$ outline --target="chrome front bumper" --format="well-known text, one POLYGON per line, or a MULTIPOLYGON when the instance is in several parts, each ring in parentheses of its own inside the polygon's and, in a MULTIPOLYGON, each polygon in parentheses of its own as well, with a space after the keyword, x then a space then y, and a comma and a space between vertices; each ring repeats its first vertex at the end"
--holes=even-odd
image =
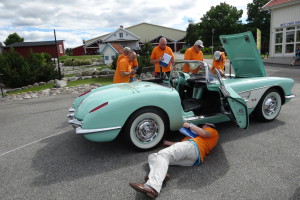
POLYGON ((67 118, 71 120, 71 119, 75 119, 74 118, 75 113, 74 115, 75 109, 71 107, 68 109, 69 113, 67 116, 67 118))
POLYGON ((72 119, 67 122, 72 125, 76 132, 76 134, 86 134, 100 132, 112 130, 121 129, 122 127, 120 126, 104 128, 94 129, 84 129, 80 128, 82 127, 82 122, 78 120, 75 118, 72 119))
POLYGON ((297 96, 293 94, 291 95, 285 96, 286 100, 287 99, 295 98, 297 96))

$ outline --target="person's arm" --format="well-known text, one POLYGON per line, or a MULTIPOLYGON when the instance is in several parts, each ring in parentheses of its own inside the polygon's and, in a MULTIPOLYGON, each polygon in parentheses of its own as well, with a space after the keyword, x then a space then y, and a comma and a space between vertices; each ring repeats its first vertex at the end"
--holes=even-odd
POLYGON ((188 128, 197 134, 197 135, 202 137, 205 138, 211 137, 210 133, 207 131, 195 125, 185 122, 183 125, 183 127, 188 128))
POLYGON ((134 75, 136 72, 137 71, 133 69, 129 72, 121 71, 121 76, 125 76, 134 75))
POLYGON ((162 61, 165 59, 162 57, 160 57, 157 59, 150 58, 150 63, 153 64, 160 62, 158 61, 162 61))

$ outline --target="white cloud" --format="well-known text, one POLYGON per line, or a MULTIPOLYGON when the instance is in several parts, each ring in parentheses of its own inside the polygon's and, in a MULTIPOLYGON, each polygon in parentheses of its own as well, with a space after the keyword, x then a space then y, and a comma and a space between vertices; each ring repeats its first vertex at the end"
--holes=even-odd
MULTIPOLYGON (((187 19, 191 19, 197 23, 203 15, 213 6, 219 5, 222 0, 199 1, 189 0, 184 1, 174 0, 167 0, 163 1, 159 0, 134 0, 130 1, 116 0, 107 1, 101 0, 55 0, 51 1, 45 0, 29 0, 25 1, 21 0, 1 0, 0 5, 0 42, 3 42, 9 34, 16 32, 27 41, 33 41, 54 40, 53 33, 53 29, 56 29, 57 39, 65 40, 65 47, 70 48, 82 45, 82 39, 90 39, 115 30, 121 25, 125 27, 131 26, 139 23, 146 22, 178 29, 185 30, 188 24, 187 19)), ((244 10, 242 20, 247 19, 247 4, 253 2, 253 0, 227 0, 226 3, 244 10)))

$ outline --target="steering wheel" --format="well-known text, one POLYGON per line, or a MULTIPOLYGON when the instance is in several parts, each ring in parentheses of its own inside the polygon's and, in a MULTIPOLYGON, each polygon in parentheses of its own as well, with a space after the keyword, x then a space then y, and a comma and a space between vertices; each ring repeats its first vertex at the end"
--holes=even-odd
POLYGON ((179 80, 180 76, 178 72, 172 72, 171 82, 171 86, 177 90, 179 88, 177 88, 179 84, 179 80))

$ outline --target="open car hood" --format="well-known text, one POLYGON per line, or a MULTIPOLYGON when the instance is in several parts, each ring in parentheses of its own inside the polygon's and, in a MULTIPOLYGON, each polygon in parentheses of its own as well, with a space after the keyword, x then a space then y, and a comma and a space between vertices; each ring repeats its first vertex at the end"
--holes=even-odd
POLYGON ((266 75, 265 69, 254 39, 251 32, 246 32, 237 34, 229 35, 221 35, 220 38, 221 42, 224 47, 227 54, 228 55, 235 73, 235 77, 265 77, 266 75))

